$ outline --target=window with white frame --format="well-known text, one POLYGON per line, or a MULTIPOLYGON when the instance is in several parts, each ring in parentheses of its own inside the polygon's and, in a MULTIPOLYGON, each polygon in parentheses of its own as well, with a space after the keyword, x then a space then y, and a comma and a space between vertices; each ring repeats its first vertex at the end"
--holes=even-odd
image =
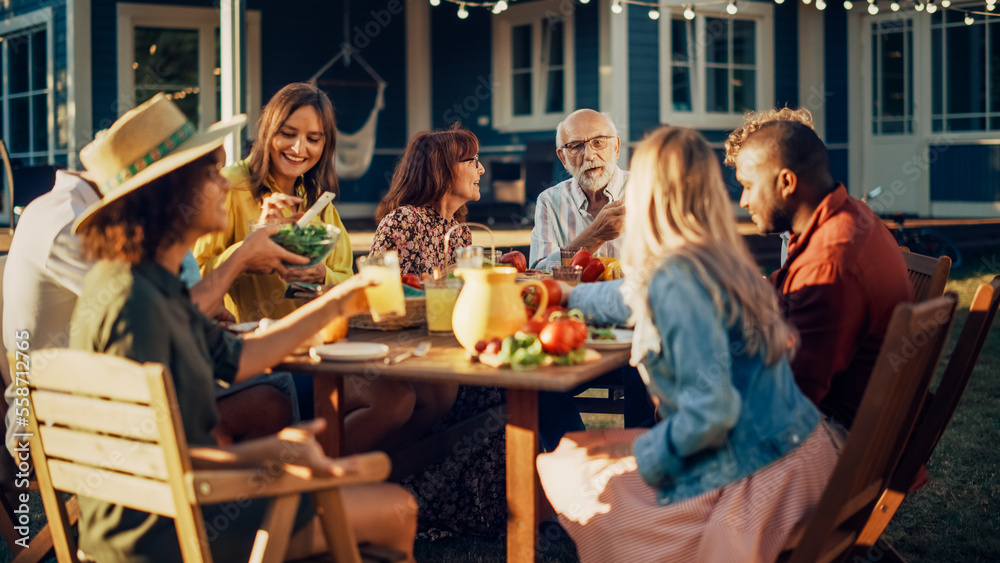
MULTIPOLYGON (((118 33, 119 99, 120 113, 147 100, 160 91, 171 94, 178 105, 195 124, 203 127, 218 121, 221 102, 221 72, 219 31, 220 17, 217 9, 122 3, 118 5, 118 33)), ((251 124, 255 123, 260 101, 260 11, 247 11, 247 81, 246 104, 251 124)))
POLYGON ((769 4, 743 2, 735 16, 727 14, 722 5, 699 8, 689 20, 683 13, 684 7, 674 6, 660 18, 661 72, 661 122, 693 126, 705 128, 738 126, 745 111, 771 105, 773 96, 773 46, 771 41, 773 25, 773 7, 769 4))
POLYGON ((29 166, 55 163, 57 155, 65 158, 66 132, 62 132, 63 138, 61 144, 56 126, 55 109, 52 30, 52 9, 47 8, 24 15, 0 22, 0 61, 5 79, 0 90, 0 128, 13 166, 29 166))
POLYGON ((1000 19, 975 16, 970 25, 965 22, 965 13, 953 10, 942 10, 931 17, 932 129, 936 132, 950 131, 969 132, 1000 131, 1000 19))
POLYGON ((562 11, 560 0, 544 0, 521 5, 513 5, 507 10, 493 17, 493 65, 495 89, 493 112, 494 127, 501 130, 543 130, 555 128, 564 115, 574 109, 573 16, 562 11))
POLYGON ((905 135, 914 133, 913 82, 914 69, 913 64, 913 18, 900 18, 887 16, 885 20, 871 23, 872 41, 872 126, 872 135, 905 135))

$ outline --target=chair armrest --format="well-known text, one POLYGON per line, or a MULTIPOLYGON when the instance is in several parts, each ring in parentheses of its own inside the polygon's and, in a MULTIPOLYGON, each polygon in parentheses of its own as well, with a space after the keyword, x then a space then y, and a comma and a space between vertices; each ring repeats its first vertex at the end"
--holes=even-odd
POLYGON ((343 476, 303 478, 290 474, 275 466, 263 468, 245 469, 199 470, 189 473, 187 477, 188 494, 200 504, 212 504, 252 498, 270 497, 324 490, 343 486, 384 481, 390 473, 391 466, 388 456, 382 452, 373 452, 351 457, 356 461, 358 470, 343 476))

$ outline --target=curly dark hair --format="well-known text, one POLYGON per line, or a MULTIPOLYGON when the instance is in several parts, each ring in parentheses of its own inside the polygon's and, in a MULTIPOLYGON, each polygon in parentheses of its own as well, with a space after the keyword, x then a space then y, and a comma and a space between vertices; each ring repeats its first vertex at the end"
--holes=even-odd
POLYGON ((145 259, 153 260, 159 250, 178 242, 194 211, 198 209, 196 201, 203 178, 210 169, 217 166, 219 157, 216 150, 138 188, 101 209, 79 233, 85 258, 91 260, 105 259, 136 264, 145 259))
POLYGON ((735 159, 740 149, 750 136, 766 124, 778 121, 790 121, 804 124, 811 129, 815 128, 811 112, 806 108, 794 109, 785 107, 765 110, 757 112, 746 112, 742 125, 730 133, 725 143, 725 155, 724 164, 731 167, 735 167, 735 159))

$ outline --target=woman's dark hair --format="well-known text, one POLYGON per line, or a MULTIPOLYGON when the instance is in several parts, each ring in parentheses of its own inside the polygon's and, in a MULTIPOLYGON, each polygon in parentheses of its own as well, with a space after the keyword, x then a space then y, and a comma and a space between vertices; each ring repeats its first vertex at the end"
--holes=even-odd
POLYGON ((199 209, 198 196, 206 174, 218 165, 218 151, 214 151, 138 188, 101 209, 79 233, 84 257, 90 260, 108 259, 135 264, 145 259, 154 260, 158 250, 178 242, 187 224, 199 209))
MULTIPOLYGON (((395 169, 388 192, 378 205, 375 218, 377 222, 396 209, 405 205, 419 206, 430 205, 442 200, 454 182, 455 168, 462 161, 476 156, 480 147, 476 135, 456 124, 447 130, 419 132, 411 138, 401 159, 395 169)), ((464 221, 467 210, 464 205, 454 214, 457 220, 464 221)))
POLYGON ((270 172, 271 161, 269 149, 274 138, 289 116, 303 106, 311 106, 315 108, 321 119, 325 140, 323 152, 317 164, 304 174, 304 185, 306 204, 311 206, 322 192, 327 191, 339 196, 339 186, 335 170, 336 127, 333 106, 325 92, 308 83, 293 83, 285 86, 274 95, 263 109, 257 124, 257 136, 253 144, 248 162, 251 192, 257 201, 261 201, 268 194, 264 184, 270 172))

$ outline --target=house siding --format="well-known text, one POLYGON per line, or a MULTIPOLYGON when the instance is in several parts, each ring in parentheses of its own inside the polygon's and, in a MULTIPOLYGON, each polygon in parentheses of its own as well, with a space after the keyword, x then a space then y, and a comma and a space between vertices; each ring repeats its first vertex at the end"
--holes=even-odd
POLYGON ((774 91, 775 99, 773 104, 777 107, 799 107, 799 83, 798 7, 797 2, 786 2, 779 5, 774 5, 774 26, 773 30, 774 46, 774 78, 775 84, 774 91))
POLYGON ((598 109, 600 105, 599 92, 599 66, 600 62, 599 29, 599 3, 595 2, 589 5, 576 5, 574 25, 576 88, 576 108, 585 108, 598 109))
POLYGON ((849 75, 847 14, 842 5, 834 4, 824 11, 824 40, 825 122, 826 126, 825 141, 827 145, 842 145, 829 150, 831 173, 836 181, 846 181, 849 173, 849 150, 845 147, 849 140, 849 130, 848 79, 849 75))
POLYGON ((628 11, 628 41, 629 65, 628 69, 629 89, 629 128, 631 141, 639 141, 647 132, 660 125, 659 45, 659 23, 649 18, 647 10, 634 5, 628 11))
POLYGON ((931 145, 929 149, 927 162, 913 163, 912 173, 918 174, 930 167, 931 199, 935 201, 992 202, 1000 201, 1000 145, 931 145))

